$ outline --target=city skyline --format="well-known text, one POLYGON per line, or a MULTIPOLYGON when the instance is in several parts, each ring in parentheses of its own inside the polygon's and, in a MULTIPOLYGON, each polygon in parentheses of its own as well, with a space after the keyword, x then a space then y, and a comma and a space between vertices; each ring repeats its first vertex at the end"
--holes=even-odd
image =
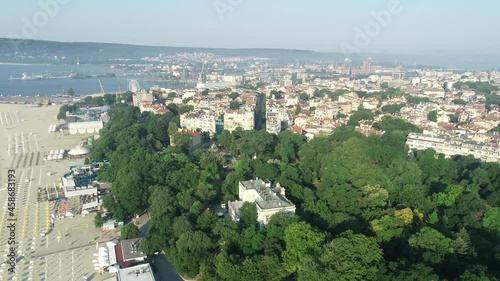
POLYGON ((223 48, 267 48, 311 50, 325 52, 436 55, 500 55, 500 39, 490 38, 487 32, 480 32, 500 27, 500 22, 493 20, 500 4, 493 1, 483 1, 481 5, 472 6, 472 2, 461 1, 465 6, 449 0, 439 2, 387 0, 366 2, 362 6, 351 3, 336 1, 329 3, 305 3, 301 1, 277 1, 269 3, 263 1, 227 0, 198 1, 188 3, 173 1, 147 6, 129 1, 102 3, 92 0, 83 3, 70 0, 46 0, 35 3, 9 2, 2 17, 5 23, 0 26, 0 37, 75 42, 97 42, 131 44, 136 45, 223 48), (93 21, 87 21, 90 15, 93 21))

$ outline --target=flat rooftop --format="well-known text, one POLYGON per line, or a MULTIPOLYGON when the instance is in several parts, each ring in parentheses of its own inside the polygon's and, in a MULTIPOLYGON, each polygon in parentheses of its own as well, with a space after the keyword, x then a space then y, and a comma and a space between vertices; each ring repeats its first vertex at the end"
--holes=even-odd
POLYGON ((256 200, 255 202, 260 209, 270 209, 291 207, 295 205, 289 201, 286 197, 281 194, 282 188, 278 183, 273 189, 271 182, 267 180, 257 179, 256 180, 242 181, 241 183, 243 187, 247 190, 256 190, 262 200, 256 200))
POLYGON ((156 280, 152 272, 152 270, 149 264, 143 264, 139 265, 123 269, 119 269, 117 276, 117 280, 120 281, 154 281, 156 280))
POLYGON ((141 238, 134 238, 136 239, 132 239, 122 240, 121 243, 123 253, 123 257, 124 261, 135 259, 138 259, 146 256, 147 255, 140 251, 140 242, 141 238))

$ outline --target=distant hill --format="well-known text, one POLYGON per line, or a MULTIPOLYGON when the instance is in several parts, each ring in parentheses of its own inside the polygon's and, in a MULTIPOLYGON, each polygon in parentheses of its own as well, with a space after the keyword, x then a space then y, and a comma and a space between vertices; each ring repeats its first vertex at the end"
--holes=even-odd
POLYGON ((131 59, 137 61, 144 57, 156 57, 161 53, 168 55, 183 52, 201 52, 212 53, 216 55, 235 56, 251 56, 271 58, 280 61, 311 60, 323 60, 327 61, 344 59, 342 54, 327 53, 323 53, 307 50, 267 49, 234 49, 212 48, 172 47, 141 46, 135 45, 106 43, 66 42, 0 38, 0 61, 17 62, 54 62, 54 56, 60 57, 65 56, 67 62, 75 62, 78 58, 81 63, 90 63, 94 64, 109 63, 109 59, 124 58, 131 59), (27 56, 21 59, 18 54, 23 54, 27 56))

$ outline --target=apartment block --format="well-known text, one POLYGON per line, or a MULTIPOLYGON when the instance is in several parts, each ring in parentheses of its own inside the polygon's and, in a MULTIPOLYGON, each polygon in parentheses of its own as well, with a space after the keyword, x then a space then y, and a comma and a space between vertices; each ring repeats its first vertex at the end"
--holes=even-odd
POLYGON ((470 140, 443 137, 423 134, 410 133, 407 138, 406 144, 408 145, 410 149, 425 150, 429 148, 433 149, 438 153, 444 154, 446 157, 450 157, 454 155, 465 155, 463 156, 471 155, 485 162, 500 162, 500 150, 498 146, 490 145, 483 143, 470 140))
POLYGON ((181 127, 190 130, 194 131, 199 130, 202 132, 207 132, 211 134, 216 134, 216 124, 217 116, 214 112, 210 111, 198 111, 196 112, 189 112, 185 113, 180 116, 180 123, 181 127))
POLYGON ((254 115, 253 111, 237 110, 228 110, 224 116, 224 129, 230 132, 234 131, 236 128, 240 127, 244 130, 253 130, 255 125, 254 120, 254 115))

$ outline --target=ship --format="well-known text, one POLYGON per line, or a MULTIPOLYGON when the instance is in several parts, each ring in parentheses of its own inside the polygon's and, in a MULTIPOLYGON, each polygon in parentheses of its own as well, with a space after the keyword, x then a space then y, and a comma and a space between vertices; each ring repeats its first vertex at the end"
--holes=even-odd
POLYGON ((40 80, 42 79, 42 75, 29 75, 25 72, 23 72, 22 75, 21 79, 24 80, 40 80))
POLYGON ((108 73, 106 74, 96 75, 97 78, 113 78, 117 75, 113 73, 108 73))
POLYGON ((94 76, 90 75, 77 73, 72 73, 70 76, 70 78, 79 79, 84 79, 91 78, 94 76))

